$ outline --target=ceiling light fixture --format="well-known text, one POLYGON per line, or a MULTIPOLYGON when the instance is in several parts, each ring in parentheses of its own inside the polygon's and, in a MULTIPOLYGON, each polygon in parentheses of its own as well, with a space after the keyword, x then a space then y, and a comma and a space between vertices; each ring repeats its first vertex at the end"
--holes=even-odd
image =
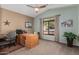
POLYGON ((38 13, 40 9, 44 8, 48 5, 46 4, 31 4, 26 6, 33 8, 34 8, 35 12, 38 13))
POLYGON ((39 12, 39 8, 35 8, 35 12, 38 13, 39 12))

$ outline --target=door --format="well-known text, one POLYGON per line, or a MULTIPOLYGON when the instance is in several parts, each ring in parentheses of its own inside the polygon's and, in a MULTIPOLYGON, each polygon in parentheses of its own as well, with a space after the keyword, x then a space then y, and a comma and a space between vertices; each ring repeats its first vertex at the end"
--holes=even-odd
POLYGON ((59 41, 59 16, 55 16, 53 17, 45 18, 41 19, 40 24, 40 31, 42 39, 44 39, 54 41, 59 41))

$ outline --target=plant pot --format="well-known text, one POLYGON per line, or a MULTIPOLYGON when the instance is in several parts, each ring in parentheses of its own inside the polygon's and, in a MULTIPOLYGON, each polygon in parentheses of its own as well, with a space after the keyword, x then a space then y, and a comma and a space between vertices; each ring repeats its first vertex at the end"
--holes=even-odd
POLYGON ((67 46, 69 47, 73 47, 73 39, 71 39, 67 38, 67 46))

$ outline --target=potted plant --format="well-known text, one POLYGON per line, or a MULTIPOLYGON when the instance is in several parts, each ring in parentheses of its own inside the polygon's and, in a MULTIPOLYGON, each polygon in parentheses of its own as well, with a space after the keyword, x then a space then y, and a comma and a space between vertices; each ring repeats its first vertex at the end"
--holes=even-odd
POLYGON ((73 47, 73 42, 75 39, 79 39, 79 37, 75 34, 71 32, 64 32, 64 37, 66 37, 67 41, 67 46, 69 47, 73 47))

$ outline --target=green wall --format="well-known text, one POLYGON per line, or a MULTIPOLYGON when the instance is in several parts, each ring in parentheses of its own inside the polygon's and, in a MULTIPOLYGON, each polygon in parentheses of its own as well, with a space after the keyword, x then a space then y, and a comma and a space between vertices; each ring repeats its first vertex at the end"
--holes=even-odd
MULTIPOLYGON (((34 24, 34 31, 36 32, 40 32, 40 21, 41 19, 39 18, 49 17, 57 15, 61 15, 59 18, 59 41, 63 43, 66 43, 66 41, 64 37, 63 38, 63 33, 68 31, 75 32, 73 33, 78 34, 79 30, 78 31, 79 27, 78 25, 79 25, 78 23, 79 19, 78 21, 79 15, 78 17, 79 13, 79 9, 78 5, 74 5, 74 6, 65 7, 53 9, 51 9, 35 17, 34 24), (61 24, 63 21, 68 20, 71 19, 73 20, 73 27, 63 27, 61 24)), ((52 38, 49 34, 48 36, 44 35, 42 35, 42 38, 47 40, 53 40, 54 42, 54 37, 52 38), (48 39, 46 39, 46 38, 47 38, 48 39)), ((74 41, 74 42, 75 45, 79 45, 79 42, 78 41, 74 41)))

